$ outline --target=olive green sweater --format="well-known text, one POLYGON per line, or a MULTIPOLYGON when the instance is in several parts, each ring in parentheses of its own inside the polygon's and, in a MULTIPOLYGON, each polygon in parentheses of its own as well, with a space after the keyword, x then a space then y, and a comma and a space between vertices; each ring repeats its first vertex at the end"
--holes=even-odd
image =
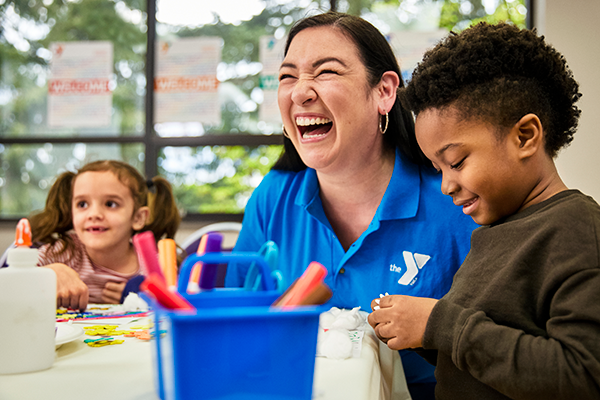
POLYGON ((600 399, 600 208, 594 200, 575 190, 568 190, 492 225, 479 227, 472 234, 471 251, 456 275, 451 290, 436 305, 428 321, 423 341, 423 348, 437 350, 436 398, 440 400, 528 399, 535 400, 573 400, 600 399))

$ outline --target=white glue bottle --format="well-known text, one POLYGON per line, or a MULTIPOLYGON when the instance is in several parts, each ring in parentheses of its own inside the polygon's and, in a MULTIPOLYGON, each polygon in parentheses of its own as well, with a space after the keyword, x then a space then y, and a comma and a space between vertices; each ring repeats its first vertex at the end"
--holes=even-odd
POLYGON ((16 247, 9 250, 7 258, 8 267, 0 269, 0 374, 10 374, 36 371, 46 369, 52 366, 55 356, 56 308, 56 291, 57 281, 56 274, 50 269, 37 267, 38 254, 37 249, 31 248, 31 231, 28 219, 21 219, 18 224, 15 243, 16 247))

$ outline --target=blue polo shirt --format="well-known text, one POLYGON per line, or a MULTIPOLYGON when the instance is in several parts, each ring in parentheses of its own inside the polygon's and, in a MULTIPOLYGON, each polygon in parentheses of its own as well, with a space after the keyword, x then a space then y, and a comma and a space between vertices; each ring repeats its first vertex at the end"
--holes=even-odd
MULTIPOLYGON (((328 272, 324 282, 332 289, 333 295, 327 305, 345 308, 360 306, 363 311, 371 312, 370 303, 382 293, 401 294, 423 297, 440 298, 449 290, 454 275, 469 251, 471 231, 478 226, 455 205, 450 197, 441 193, 441 175, 431 168, 421 167, 407 161, 396 151, 394 170, 389 184, 373 219, 366 231, 345 252, 325 215, 319 194, 319 184, 315 170, 308 168, 299 172, 273 170, 268 173, 253 193, 246 207, 242 228, 234 251, 257 251, 264 242, 272 239, 279 248, 279 267, 288 285, 298 278, 312 261, 317 261, 326 267, 328 272)), ((412 351, 401 351, 406 376, 409 383, 434 382, 433 368, 412 351)), ((229 264, 225 286, 234 287, 242 286, 249 266, 229 264)))

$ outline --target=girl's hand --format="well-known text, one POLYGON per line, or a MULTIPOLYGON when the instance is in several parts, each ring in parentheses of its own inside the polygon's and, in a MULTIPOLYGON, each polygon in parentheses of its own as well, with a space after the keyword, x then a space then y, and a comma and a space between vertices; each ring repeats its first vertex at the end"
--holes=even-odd
POLYGON ((103 303, 110 304, 120 304, 121 297, 126 284, 126 282, 121 283, 111 282, 107 282, 102 292, 102 299, 103 303))
POLYGON ((393 295, 373 300, 371 306, 374 310, 368 317, 368 322, 374 329, 377 336, 393 350, 397 350, 422 347, 422 340, 427 322, 433 308, 437 302, 437 299, 415 297, 400 295, 393 295), (375 308, 379 305, 379 309, 375 308))
POLYGON ((78 273, 67 265, 60 263, 54 263, 41 267, 51 269, 56 273, 57 279, 57 307, 63 307, 83 311, 86 309, 88 303, 89 295, 88 287, 79 277, 78 273))

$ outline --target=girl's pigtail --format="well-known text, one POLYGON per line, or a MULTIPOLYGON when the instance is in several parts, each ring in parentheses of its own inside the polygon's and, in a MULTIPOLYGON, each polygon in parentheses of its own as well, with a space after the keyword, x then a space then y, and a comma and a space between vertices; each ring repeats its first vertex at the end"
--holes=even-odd
POLYGON ((64 242, 63 251, 72 246, 72 242, 66 232, 73 229, 71 211, 72 183, 76 174, 68 171, 60 175, 50 189, 44 210, 29 217, 32 233, 32 242, 39 244, 53 244, 61 239, 64 242))
POLYGON ((170 183, 166 179, 157 176, 153 178, 149 184, 147 204, 150 210, 149 216, 145 227, 141 230, 149 230, 153 232, 154 236, 157 241, 163 238, 169 238, 173 239, 181 221, 181 217, 174 197, 170 183))

